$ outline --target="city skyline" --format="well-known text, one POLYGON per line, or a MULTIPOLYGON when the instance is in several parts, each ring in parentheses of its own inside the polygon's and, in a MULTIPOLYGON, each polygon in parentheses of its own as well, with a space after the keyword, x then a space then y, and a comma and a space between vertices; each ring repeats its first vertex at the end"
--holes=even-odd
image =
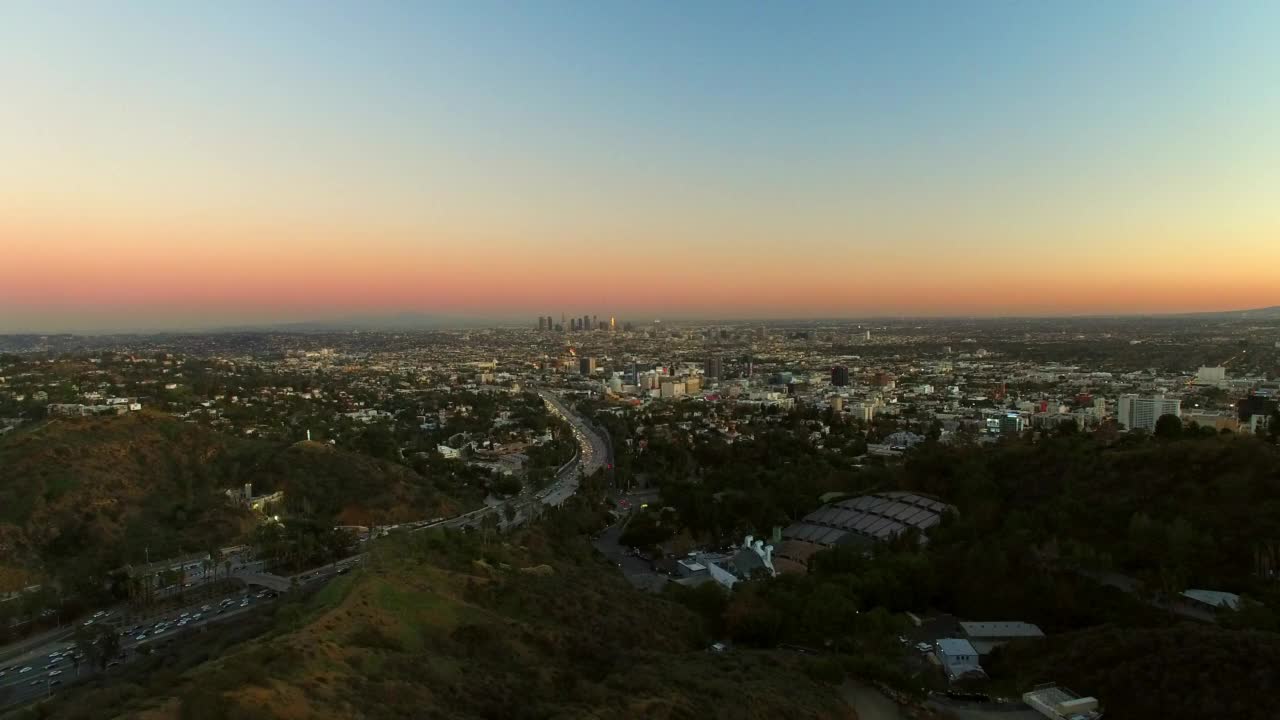
POLYGON ((198 329, 417 313, 478 321, 529 322, 586 307, 627 319, 1111 315, 1243 310, 1280 304, 1280 86, 1280 51, 1270 39, 1280 8, 1265 2, 1183 7, 1154 2, 1050 8, 991 2, 961 6, 816 4, 804 8, 554 3, 524 8, 494 3, 169 5, 17 3, 0 29, 0 157, 0 332, 198 329))

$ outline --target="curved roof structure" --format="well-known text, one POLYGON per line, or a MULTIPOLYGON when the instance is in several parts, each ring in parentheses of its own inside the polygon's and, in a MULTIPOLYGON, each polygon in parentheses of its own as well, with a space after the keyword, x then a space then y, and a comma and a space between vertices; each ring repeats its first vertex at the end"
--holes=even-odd
POLYGON ((943 513, 954 508, 934 498, 908 492, 894 491, 872 494, 839 501, 823 506, 785 529, 782 537, 829 546, 861 539, 886 540, 911 528, 926 530, 939 524, 943 513))

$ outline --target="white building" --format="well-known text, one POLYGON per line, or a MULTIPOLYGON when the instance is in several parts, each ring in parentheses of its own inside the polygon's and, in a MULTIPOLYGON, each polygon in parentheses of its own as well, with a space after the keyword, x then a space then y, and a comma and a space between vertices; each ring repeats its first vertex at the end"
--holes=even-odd
POLYGON ((1209 386, 1220 386, 1226 383, 1225 367, 1220 366, 1218 367, 1200 367, 1197 372, 1196 378, 1194 382, 1196 385, 1209 386))
POLYGON ((1154 430, 1157 420, 1164 415, 1171 415, 1181 418, 1181 400, 1165 398, 1164 396, 1145 397, 1129 394, 1119 397, 1116 416, 1121 428, 1127 430, 1154 430))
POLYGON ((937 641, 937 657, 946 671, 949 680, 954 681, 965 678, 982 677, 986 675, 980 664, 978 653, 969 640, 954 638, 944 638, 937 641))

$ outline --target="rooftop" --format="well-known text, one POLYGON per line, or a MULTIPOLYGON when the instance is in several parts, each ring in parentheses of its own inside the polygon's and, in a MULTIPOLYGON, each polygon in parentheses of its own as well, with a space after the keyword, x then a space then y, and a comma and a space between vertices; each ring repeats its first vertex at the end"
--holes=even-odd
POLYGON ((908 492, 896 491, 862 496, 829 504, 811 513, 800 521, 789 526, 783 533, 784 538, 805 541, 829 546, 851 540, 855 536, 877 540, 886 540, 911 528, 926 530, 940 523, 942 514, 952 508, 936 499, 908 492))
POLYGON ((1023 622, 1015 621, 1011 622, 961 622, 960 624, 966 635, 971 638, 1033 638, 1044 637, 1043 631, 1036 625, 1023 622))

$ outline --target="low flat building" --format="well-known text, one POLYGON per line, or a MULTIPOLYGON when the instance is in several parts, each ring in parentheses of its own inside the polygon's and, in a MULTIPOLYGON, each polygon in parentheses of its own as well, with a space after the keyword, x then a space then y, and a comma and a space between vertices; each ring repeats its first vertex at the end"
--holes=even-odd
POLYGON ((1022 695, 1023 702, 1042 715, 1050 720, 1098 720, 1103 716, 1098 700, 1091 696, 1080 696, 1068 689, 1054 684, 1045 684, 1038 687, 1022 695))
POLYGON ((968 640, 959 638, 943 638, 936 641, 937 657, 946 673, 949 681, 954 682, 967 679, 980 679, 985 678, 986 674, 980 664, 978 652, 968 640))
POLYGON ((996 647, 1015 640, 1036 639, 1044 639, 1044 633, 1038 626, 1029 623, 1013 621, 1001 622, 959 622, 964 634, 979 655, 988 655, 996 647))

